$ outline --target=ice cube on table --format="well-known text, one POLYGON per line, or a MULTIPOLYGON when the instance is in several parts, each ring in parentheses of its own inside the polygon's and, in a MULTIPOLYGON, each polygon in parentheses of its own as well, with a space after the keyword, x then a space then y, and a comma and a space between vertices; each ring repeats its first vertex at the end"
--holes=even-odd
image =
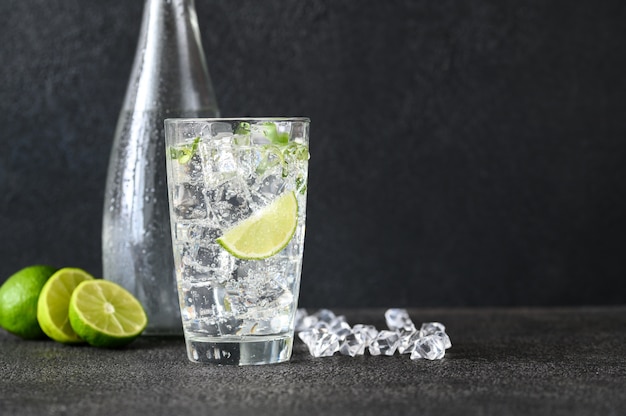
POLYGON ((320 309, 313 314, 313 316, 317 318, 317 320, 329 323, 334 319, 336 318, 336 315, 331 310, 327 309, 320 309))
POLYGON ((432 334, 436 332, 445 332, 445 326, 442 324, 438 322, 426 322, 421 325, 420 332, 421 336, 431 335, 432 334))
POLYGON ((398 345, 398 349, 397 349, 400 354, 411 354, 415 346, 415 342, 421 337, 419 331, 414 331, 412 332, 400 332, 400 339, 398 345))
POLYGON ((298 333, 299 338, 306 344, 311 355, 315 357, 320 357, 331 356, 339 350, 339 339, 334 333, 330 332, 326 329, 315 329, 309 329, 298 333))
POLYGON ((352 356, 361 355, 367 350, 373 355, 393 355, 397 351, 402 354, 411 354, 411 360, 421 359, 436 360, 444 357, 446 349, 451 347, 450 339, 446 333, 444 324, 436 322, 426 322, 417 330, 405 309, 394 308, 385 311, 385 319, 389 330, 377 331, 374 326, 358 324, 351 328, 343 315, 337 316, 331 311, 327 309, 321 309, 309 316, 304 309, 298 309, 296 323, 299 337, 304 341, 313 356, 318 357, 333 355, 337 351, 344 355, 352 356))
POLYGON ((378 330, 372 325, 357 324, 352 327, 352 332, 356 333, 360 333, 363 339, 364 339, 368 346, 375 339, 378 334, 378 330))
POLYGON ((397 348, 399 339, 398 333, 394 331, 386 330, 381 330, 377 335, 375 339, 370 343, 369 347, 369 351, 371 355, 386 355, 390 356, 394 354, 397 348))
POLYGON ((353 357, 357 355, 363 355, 366 347, 366 344, 362 338, 361 334, 355 333, 350 333, 345 337, 340 346, 340 350, 339 350, 342 355, 348 355, 353 357))
POLYGON ((315 314, 309 315, 306 309, 298 309, 296 316, 296 332, 306 331, 307 329, 311 329, 315 327, 319 320, 315 314))
POLYGON ((385 312, 385 317, 386 323, 389 329, 393 331, 402 331, 411 332, 416 330, 416 329, 406 309, 393 308, 389 309, 385 312))
POLYGON ((445 348, 441 337, 433 334, 418 338, 416 342, 410 358, 413 360, 422 358, 432 360, 442 359, 445 354, 445 348))
POLYGON ((442 339, 445 349, 449 349, 452 345, 450 339, 445 330, 445 326, 438 322, 427 322, 422 324, 419 333, 422 338, 429 335, 437 335, 442 339))
POLYGON ((295 320, 295 332, 299 332, 307 328, 304 324, 305 320, 305 319, 308 315, 308 313, 306 309, 302 308, 298 308, 296 311, 295 320))
POLYGON ((351 329, 350 333, 346 335, 340 347, 340 353, 344 355, 348 355, 353 357, 357 355, 363 355, 366 348, 369 348, 369 346, 378 333, 374 326, 358 324, 351 329))
POLYGON ((303 317, 301 322, 300 325, 300 331, 304 331, 305 330, 314 328, 317 323, 318 323, 318 319, 316 316, 312 315, 308 315, 304 317, 303 317))
POLYGON ((351 331, 351 326, 346 322, 346 318, 342 315, 343 316, 337 316, 328 323, 328 327, 329 331, 337 335, 341 342, 351 331))

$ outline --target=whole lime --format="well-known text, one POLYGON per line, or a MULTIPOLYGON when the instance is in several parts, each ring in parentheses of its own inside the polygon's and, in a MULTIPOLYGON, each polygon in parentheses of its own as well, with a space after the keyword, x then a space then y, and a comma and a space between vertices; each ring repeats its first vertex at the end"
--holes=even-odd
POLYGON ((5 281, 0 288, 0 326, 9 332, 25 339, 32 339, 43 338, 46 336, 40 327, 37 318, 37 308, 39 295, 45 283, 57 269, 46 265, 34 265, 22 269, 16 272, 5 281))

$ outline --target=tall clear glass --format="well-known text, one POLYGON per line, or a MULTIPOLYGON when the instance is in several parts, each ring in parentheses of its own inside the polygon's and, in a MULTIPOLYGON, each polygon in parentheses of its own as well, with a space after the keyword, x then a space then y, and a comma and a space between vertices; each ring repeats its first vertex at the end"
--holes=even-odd
POLYGON ((277 363, 289 360, 292 349, 304 244, 308 169, 309 120, 305 118, 215 119, 165 119, 168 186, 173 249, 182 322, 189 359, 194 362, 243 365, 277 363))
POLYGON ((110 157, 105 193, 102 236, 103 277, 122 285, 140 300, 148 316, 148 325, 144 333, 148 335, 182 335, 175 281, 172 253, 169 241, 169 217, 166 185, 163 122, 166 117, 210 117, 219 115, 213 89, 200 39, 197 18, 193 0, 146 0, 136 54, 123 105, 119 117, 110 157))

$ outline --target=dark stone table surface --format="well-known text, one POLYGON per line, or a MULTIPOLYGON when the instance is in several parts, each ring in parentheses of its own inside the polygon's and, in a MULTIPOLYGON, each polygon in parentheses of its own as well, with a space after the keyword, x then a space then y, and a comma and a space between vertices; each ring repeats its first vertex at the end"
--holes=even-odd
MULTIPOLYGON (((326 358, 312 358, 299 340, 288 364, 251 367, 231 367, 193 364, 187 361, 182 337, 142 337, 122 350, 98 349, 86 346, 68 346, 49 341, 24 341, 0 330, 0 415, 276 415, 605 415, 626 415, 626 306, 613 307, 501 309, 408 309, 414 322, 439 321, 446 325, 453 346, 441 361, 411 360, 407 355, 387 357, 365 355, 354 358, 338 355, 326 358)), ((368 323, 384 329, 384 309, 335 310, 346 316, 350 324, 368 323)))

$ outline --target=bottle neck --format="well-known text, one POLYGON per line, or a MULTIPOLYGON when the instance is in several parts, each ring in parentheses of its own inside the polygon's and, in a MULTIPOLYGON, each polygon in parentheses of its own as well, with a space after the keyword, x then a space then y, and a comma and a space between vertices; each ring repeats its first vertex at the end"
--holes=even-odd
POLYGON ((168 113, 172 116, 212 108, 217 112, 213 90, 202 46, 194 0, 146 0, 137 49, 124 107, 128 110, 143 111, 150 110, 168 113))

